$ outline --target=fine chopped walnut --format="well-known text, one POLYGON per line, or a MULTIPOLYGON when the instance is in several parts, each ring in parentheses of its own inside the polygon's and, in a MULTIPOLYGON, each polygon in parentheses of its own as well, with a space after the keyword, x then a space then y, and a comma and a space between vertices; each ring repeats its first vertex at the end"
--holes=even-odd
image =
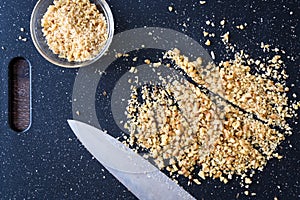
MULTIPOLYGON (((204 179, 207 176, 215 178, 219 178, 223 182, 234 174, 242 175, 251 169, 255 169, 262 170, 266 164, 268 159, 272 158, 277 146, 285 139, 284 135, 273 129, 271 129, 266 125, 242 113, 231 106, 227 106, 224 110, 225 114, 225 118, 223 122, 224 128, 218 139, 214 144, 214 148, 207 157, 203 161, 199 162, 202 166, 199 176, 204 179)), ((250 182, 246 177, 246 183, 249 184, 250 182)))
MULTIPOLYGON (((288 117, 288 99, 285 93, 286 88, 282 83, 277 83, 258 74, 253 75, 250 71, 251 69, 249 65, 243 61, 242 55, 237 54, 235 59, 233 60, 222 62, 220 68, 220 76, 225 93, 225 99, 226 99, 243 109, 251 113, 255 114, 261 119, 266 122, 270 124, 274 124, 282 126, 283 128, 287 128, 285 118, 288 117)), ((270 65, 272 65, 278 61, 274 59, 274 63, 270 65)))
POLYGON ((141 91, 144 102, 140 104, 137 99, 138 94, 136 90, 132 93, 131 100, 127 109, 128 113, 127 117, 130 118, 129 127, 131 134, 131 141, 135 140, 139 146, 149 149, 152 157, 159 168, 163 168, 167 166, 170 172, 177 172, 186 176, 190 175, 193 168, 197 161, 201 160, 208 154, 211 147, 215 140, 215 136, 211 130, 215 130, 214 134, 221 128, 217 125, 218 119, 217 108, 206 95, 201 92, 198 88, 187 82, 181 83, 175 81, 165 87, 165 89, 155 86, 151 88, 143 86, 141 91), (175 99, 170 98, 171 94, 175 99))
POLYGON ((78 62, 92 59, 94 57, 100 52, 108 38, 107 29, 107 24, 104 15, 100 13, 95 4, 91 4, 89 0, 72 0, 68 1, 62 0, 54 0, 54 5, 49 6, 41 21, 42 30, 48 45, 54 54, 58 54, 59 58, 64 58, 70 61, 78 62))
MULTIPOLYGON (((242 53, 237 54, 233 60, 223 61, 218 67, 209 62, 204 66, 202 57, 190 62, 188 57, 181 55, 178 49, 167 51, 163 59, 170 59, 197 84, 206 88, 211 91, 207 94, 190 82, 164 81, 166 85, 149 90, 146 86, 142 88, 142 102, 139 102, 137 88, 132 86, 133 92, 127 108, 128 123, 123 126, 129 130, 131 134, 130 144, 136 144, 147 149, 159 168, 165 168, 174 178, 176 173, 187 177, 191 182, 200 183, 199 178, 204 179, 208 177, 217 178, 225 184, 232 179, 233 175, 239 175, 244 181, 243 185, 248 188, 252 181, 248 176, 252 177, 256 170, 262 170, 271 158, 281 159, 283 157, 275 152, 280 144, 292 130, 286 120, 296 115, 295 111, 299 105, 298 101, 290 106, 287 95, 288 89, 285 85, 286 76, 281 72, 283 81, 276 82, 268 78, 268 74, 253 74, 250 64, 259 65, 263 72, 276 73, 282 64, 279 54, 268 60, 264 66, 261 61, 252 59, 242 53), (277 129, 271 127, 278 124, 277 129), (217 94, 217 99, 211 92, 217 94)), ((152 66, 157 68, 162 66, 160 62, 152 66)), ((256 195, 247 191, 246 194, 256 195)), ((166 64, 167 68, 172 65, 166 64)))

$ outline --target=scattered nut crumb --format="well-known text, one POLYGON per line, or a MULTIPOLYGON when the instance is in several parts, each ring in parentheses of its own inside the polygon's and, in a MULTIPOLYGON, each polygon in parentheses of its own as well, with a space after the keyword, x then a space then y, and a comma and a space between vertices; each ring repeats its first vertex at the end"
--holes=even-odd
POLYGON ((146 64, 150 64, 152 62, 148 59, 145 59, 144 62, 146 64))
POLYGON ((204 38, 205 37, 209 35, 209 32, 203 31, 204 38))
POLYGON ((226 32, 225 34, 221 36, 223 43, 226 43, 224 44, 229 43, 229 32, 226 32))
POLYGON ((269 44, 264 44, 262 41, 261 43, 261 47, 263 50, 263 52, 267 52, 265 51, 269 52, 270 48, 269 50, 270 46, 269 44))
POLYGON ((210 46, 211 44, 210 40, 207 40, 205 43, 205 45, 210 46))
POLYGON ((153 63, 153 67, 158 67, 163 63, 160 62, 156 62, 158 63, 153 63))
POLYGON ((239 25, 235 27, 239 29, 242 30, 245 28, 244 25, 239 25))
POLYGON ((215 60, 215 55, 213 51, 210 52, 210 53, 213 60, 215 60))
POLYGON ((250 178, 245 178, 245 183, 247 184, 251 184, 252 182, 250 178))
POLYGON ((215 37, 215 33, 211 33, 210 32, 209 37, 215 37))
POLYGON ((198 185, 202 184, 201 183, 198 179, 193 179, 194 182, 198 185))
POLYGON ((115 57, 117 58, 121 58, 123 54, 121 53, 116 53, 115 57))
POLYGON ((136 73, 137 72, 136 69, 137 71, 136 67, 131 67, 129 71, 131 73, 136 73))
POLYGON ((224 26, 226 21, 224 19, 220 21, 220 25, 223 26, 224 26))

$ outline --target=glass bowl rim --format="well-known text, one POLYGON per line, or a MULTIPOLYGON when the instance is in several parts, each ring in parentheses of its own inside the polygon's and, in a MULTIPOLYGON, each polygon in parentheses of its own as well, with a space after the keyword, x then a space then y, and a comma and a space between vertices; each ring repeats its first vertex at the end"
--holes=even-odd
MULTIPOLYGON (((95 62, 103 56, 108 49, 112 41, 114 33, 114 22, 113 15, 109 6, 105 0, 92 0, 91 2, 96 4, 98 6, 99 4, 102 10, 101 14, 102 13, 103 13, 106 20, 107 26, 107 30, 108 36, 107 40, 105 44, 97 55, 92 58, 92 59, 80 62, 70 62, 63 58, 58 58, 58 54, 57 56, 57 60, 50 58, 46 52, 43 49, 40 44, 41 42, 38 38, 36 32, 36 23, 35 23, 37 19, 37 11, 41 5, 45 0, 38 0, 32 12, 30 22, 30 31, 31 37, 35 47, 37 50, 45 59, 51 63, 61 67, 70 68, 77 68, 86 66, 90 65, 95 62), (57 61, 58 59, 65 60, 65 62, 64 63, 57 61)), ((49 49, 54 56, 55 54, 49 49)), ((49 4, 49 6, 51 5, 53 4, 49 4)))

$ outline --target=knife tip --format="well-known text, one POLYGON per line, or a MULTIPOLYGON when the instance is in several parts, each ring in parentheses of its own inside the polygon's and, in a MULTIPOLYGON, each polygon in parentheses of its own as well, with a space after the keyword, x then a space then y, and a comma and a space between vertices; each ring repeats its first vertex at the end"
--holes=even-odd
POLYGON ((68 124, 70 125, 76 120, 69 119, 67 119, 68 124))

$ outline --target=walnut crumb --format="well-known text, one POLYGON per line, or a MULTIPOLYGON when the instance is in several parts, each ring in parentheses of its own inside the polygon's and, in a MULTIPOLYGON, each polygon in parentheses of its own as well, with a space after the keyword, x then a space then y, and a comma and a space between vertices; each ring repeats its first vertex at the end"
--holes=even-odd
POLYGON ((245 183, 247 184, 251 184, 252 182, 250 178, 245 178, 245 183))
POLYGON ((203 31, 204 38, 205 37, 209 35, 209 32, 203 31))
POLYGON ((226 21, 224 19, 220 21, 220 25, 223 26, 224 26, 226 21))
POLYGON ((145 59, 144 62, 146 64, 150 64, 152 62, 148 59, 145 59))
POLYGON ((210 40, 207 40, 205 43, 205 45, 210 46, 211 44, 210 40))

